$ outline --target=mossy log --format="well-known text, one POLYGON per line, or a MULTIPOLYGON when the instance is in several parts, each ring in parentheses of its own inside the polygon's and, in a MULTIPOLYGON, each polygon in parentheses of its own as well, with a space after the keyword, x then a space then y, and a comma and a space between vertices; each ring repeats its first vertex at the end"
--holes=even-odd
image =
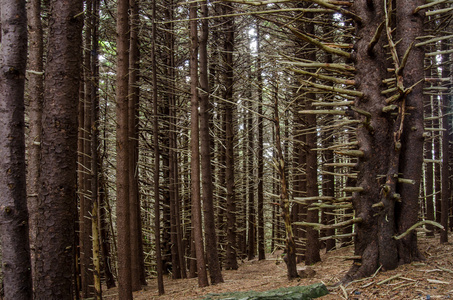
POLYGON ((318 298, 326 295, 329 293, 325 285, 321 283, 317 283, 307 286, 298 286, 282 288, 263 292, 250 291, 244 292, 234 292, 219 294, 209 294, 204 298, 201 299, 208 300, 214 300, 218 299, 229 300, 234 300, 238 299, 245 300, 272 300, 276 299, 283 300, 308 300, 318 298))

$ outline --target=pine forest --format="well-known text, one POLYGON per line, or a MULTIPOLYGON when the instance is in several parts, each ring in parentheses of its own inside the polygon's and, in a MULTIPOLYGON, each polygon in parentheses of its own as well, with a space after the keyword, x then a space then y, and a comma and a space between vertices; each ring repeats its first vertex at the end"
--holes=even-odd
MULTIPOLYGON (((453 79, 453 0, 199 0, 187 1, 165 0, 0 0, 0 171, 1 299, 133 299, 137 290, 151 289, 158 300, 170 282, 185 282, 195 277, 197 288, 228 285, 227 272, 236 270, 248 278, 245 263, 275 260, 274 267, 284 268, 286 282, 297 282, 303 275, 300 267, 317 269, 325 254, 348 248, 341 274, 328 288, 337 291, 337 299, 372 299, 348 296, 347 285, 408 265, 424 264, 431 261, 429 250, 420 250, 421 240, 447 248, 453 225, 452 177, 453 155, 452 83, 453 79), (111 288, 116 291, 114 296, 106 296, 111 288)), ((451 277, 427 282, 453 285, 453 267, 438 266, 437 270, 451 277)), ((382 299, 408 299, 400 295, 382 299)), ((453 289, 442 296, 453 296, 453 289)))

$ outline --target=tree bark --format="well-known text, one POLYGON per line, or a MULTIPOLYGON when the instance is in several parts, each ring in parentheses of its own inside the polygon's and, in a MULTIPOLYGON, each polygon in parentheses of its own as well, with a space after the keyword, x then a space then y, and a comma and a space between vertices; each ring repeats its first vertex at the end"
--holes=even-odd
POLYGON ((82 130, 82 147, 80 151, 82 152, 82 159, 81 180, 79 183, 79 195, 80 200, 79 209, 79 234, 81 294, 82 299, 89 298, 93 296, 93 284, 92 229, 92 214, 91 210, 93 202, 90 194, 92 193, 91 188, 92 175, 91 164, 91 113, 92 97, 91 88, 92 84, 91 63, 92 32, 93 28, 91 22, 93 18, 92 13, 92 0, 85 1, 86 9, 86 13, 84 31, 84 57, 83 80, 83 110, 83 116, 82 123, 78 125, 82 130))
POLYGON ((296 266, 296 247, 292 227, 292 222, 290 213, 290 209, 288 189, 285 170, 285 162, 281 145, 280 131, 280 123, 278 103, 278 93, 275 93, 274 98, 274 116, 275 136, 275 140, 277 160, 276 167, 280 177, 280 201, 281 215, 284 222, 286 235, 285 242, 285 262, 287 266, 287 275, 288 279, 293 279, 298 277, 296 266))
POLYGON ((129 27, 129 0, 119 0, 117 10, 117 68, 116 91, 116 140, 117 162, 116 168, 117 220, 118 258, 118 274, 119 298, 126 300, 132 299, 131 258, 130 219, 129 180, 129 142, 128 119, 128 91, 129 55, 130 38, 129 27))
POLYGON ((362 18, 361 24, 357 24, 359 41, 355 44, 356 56, 355 60, 357 90, 363 92, 363 96, 356 100, 356 108, 365 113, 357 116, 364 122, 357 132, 357 137, 363 156, 359 157, 357 185, 363 190, 353 194, 353 203, 356 211, 357 233, 355 248, 355 255, 362 257, 357 260, 343 280, 347 281, 370 275, 380 266, 385 270, 393 269, 402 263, 407 263, 421 258, 417 246, 416 235, 414 230, 405 237, 397 241, 394 236, 402 233, 417 222, 418 214, 418 198, 423 156, 423 85, 417 84, 423 77, 423 49, 414 48, 410 50, 408 59, 404 68, 400 68, 404 62, 402 58, 416 38, 421 35, 423 22, 422 13, 413 14, 413 10, 423 1, 396 1, 396 8, 392 10, 392 5, 381 1, 355 2, 352 10, 362 18), (396 79, 398 93, 395 101, 381 94, 382 80, 390 77, 396 79), (387 54, 383 46, 388 43, 395 71, 391 75, 387 71, 387 54), (398 105, 397 117, 383 111, 383 107, 390 103, 398 105), (382 33, 376 45, 370 42, 384 20, 382 33), (393 30, 390 24, 394 16, 396 21, 396 38, 392 37, 393 30), (400 40, 396 47, 393 40, 400 40), (380 180, 376 180, 377 176, 383 174, 380 180), (406 114, 408 107, 413 108, 406 114))
MULTIPOLYGON (((450 148, 451 122, 449 122, 450 103, 451 97, 448 93, 442 94, 441 107, 442 122, 444 129, 442 136, 442 166, 441 201, 441 224, 444 228, 440 233, 440 243, 448 243, 448 237, 450 201, 451 197, 450 174, 449 163, 450 165, 449 148, 450 148)), ((448 65, 442 66, 442 78, 447 78, 451 76, 451 71, 448 65)), ((442 50, 447 50, 448 47, 444 40, 441 45, 442 50)), ((443 55, 442 60, 443 61, 447 62, 449 58, 448 55, 443 55)))
POLYGON ((0 181, 0 188, 2 196, 0 200, 0 227, 2 251, 2 265, 4 294, 6 299, 32 299, 32 289, 27 206, 25 158, 24 92, 27 50, 27 19, 25 1, 17 1, 13 2, 2 0, 1 5, 1 26, 2 45, 0 55, 1 64, 0 83, 1 96, 0 113, 0 154, 2 158, 0 162, 0 170, 2 174, 0 181))
POLYGON ((253 115, 252 111, 253 107, 250 100, 248 106, 248 110, 246 113, 246 129, 248 137, 244 143, 248 143, 247 147, 248 151, 247 152, 246 159, 248 160, 247 165, 247 169, 244 174, 247 174, 246 178, 247 182, 246 186, 248 186, 248 191, 247 195, 248 201, 243 204, 248 203, 248 233, 247 254, 248 260, 254 259, 256 254, 256 220, 255 197, 254 188, 255 184, 254 175, 254 144, 253 115))
POLYGON ((257 157, 258 163, 257 178, 258 182, 257 191, 257 210, 258 238, 258 260, 265 260, 265 242, 264 219, 264 133, 263 104, 263 82, 261 66, 260 43, 261 36, 260 31, 260 25, 257 21, 256 28, 256 34, 257 50, 258 54, 257 59, 257 71, 258 93, 258 107, 257 111, 258 117, 258 144, 257 157))
MULTIPOLYGON (((153 74, 152 72, 153 94, 153 113, 154 111, 153 128, 154 154, 154 193, 155 197, 154 212, 154 217, 155 221, 154 223, 156 255, 157 273, 158 291, 159 295, 163 295, 165 291, 164 289, 163 274, 163 267, 160 238, 161 234, 160 219, 160 195, 159 191, 160 187, 159 182, 160 165, 159 148, 158 111, 158 103, 157 73, 156 50, 157 29, 156 20, 156 0, 153 0, 152 5, 152 11, 153 20, 152 29, 152 66, 153 74)), ((169 164, 172 164, 172 160, 170 160, 169 164)), ((170 197, 170 201, 172 201, 171 196, 170 197)), ((172 176, 170 172, 170 176, 172 176)))
MULTIPOLYGON (((224 103, 224 120, 226 140, 225 143, 225 151, 226 167, 225 172, 226 188, 227 192, 226 197, 226 217, 227 221, 226 226, 226 241, 225 268, 232 270, 238 269, 236 248, 237 248, 236 218, 235 179, 234 138, 234 130, 233 111, 234 107, 232 104, 233 99, 234 69, 233 61, 234 41, 234 17, 229 16, 225 18, 225 23, 224 58, 225 68, 224 72, 225 76, 225 90, 224 99, 228 100, 224 103)), ((223 9, 223 14, 228 15, 233 13, 233 8, 232 4, 224 4, 223 9)))
POLYGON ((139 56, 140 56, 138 36, 139 18, 139 3, 135 0, 129 0, 130 12, 130 37, 129 60, 129 82, 128 86, 129 90, 128 111, 129 150, 129 185, 130 217, 131 258, 131 269, 132 291, 141 290, 142 286, 147 284, 145 276, 143 246, 142 238, 141 213, 139 186, 139 170, 138 166, 139 148, 139 130, 138 125, 139 94, 140 90, 138 86, 139 74, 139 56))
POLYGON ((28 99, 29 103, 28 107, 29 129, 27 145, 27 203, 29 215, 29 230, 30 244, 31 266, 32 274, 34 274, 36 259, 35 253, 36 225, 38 214, 38 203, 39 181, 40 168, 41 146, 41 131, 43 96, 44 92, 43 47, 43 30, 41 20, 41 0, 34 0, 28 2, 27 10, 29 34, 29 54, 28 69, 32 71, 28 75, 28 99))
POLYGON ((198 5, 197 1, 190 4, 190 38, 191 42, 190 51, 190 67, 191 89, 191 168, 192 214, 193 240, 195 248, 197 268, 198 282, 199 287, 204 287, 209 285, 207 276, 205 258, 203 238, 202 225, 201 203, 200 194, 200 168, 199 127, 199 111, 198 88, 198 46, 197 13, 198 5))
POLYGON ((36 255, 39 259, 36 264, 36 273, 34 277, 35 299, 74 299, 74 280, 75 224, 77 215, 76 198, 77 122, 77 107, 79 91, 82 39, 81 34, 83 19, 80 15, 82 8, 82 1, 58 1, 52 0, 50 4, 50 11, 55 12, 49 16, 49 29, 45 75, 45 87, 42 124, 42 150, 41 171, 39 195, 39 213, 40 217, 37 223, 36 255))
POLYGON ((99 40, 98 36, 99 18, 99 0, 92 0, 92 16, 91 20, 92 28, 92 39, 91 64, 90 68, 91 72, 91 97, 92 101, 91 106, 91 147, 90 151, 91 155, 91 171, 92 175, 91 184, 91 199, 92 205, 91 209, 92 229, 92 248, 94 284, 94 293, 95 299, 102 300, 101 273, 101 249, 100 240, 101 232, 99 190, 99 155, 98 151, 99 145, 99 96, 98 92, 99 82, 99 40))
MULTIPOLYGON (((399 172, 402 173, 405 179, 413 180, 413 184, 401 184, 400 189, 400 193, 402 201, 397 204, 397 219, 398 233, 403 233, 418 221, 419 205, 418 199, 421 176, 422 174, 424 133, 423 114, 423 106, 424 100, 423 87, 423 83, 417 84, 424 79, 424 49, 420 47, 413 47, 409 54, 406 65, 401 74, 403 78, 403 83, 405 87, 415 86, 412 91, 406 96, 406 106, 411 108, 410 115, 404 119, 404 129, 402 139, 401 165, 399 172)), ((424 13, 413 14, 416 8, 424 3, 422 0, 400 0, 396 2, 396 41, 401 39, 396 48, 400 55, 400 60, 402 60, 403 55, 416 40, 419 37, 423 35, 424 13)), ((399 263, 409 263, 415 260, 420 260, 422 256, 418 249, 416 232, 412 231, 409 235, 400 240, 398 244, 399 263)))
POLYGON ((211 145, 212 145, 210 133, 210 107, 209 98, 210 92, 208 72, 208 59, 207 46, 209 29, 208 22, 208 10, 207 1, 201 1, 201 10, 202 24, 201 28, 199 57, 200 61, 200 117, 201 166, 202 170, 202 194, 204 214, 204 223, 207 252, 207 259, 209 270, 211 284, 215 284, 222 283, 223 281, 217 248, 216 228, 214 212, 213 193, 211 153, 211 145))
MULTIPOLYGON (((435 212, 434 211, 434 189, 433 191, 434 179, 433 173, 434 171, 434 162, 427 162, 425 165, 425 172, 424 176, 425 188, 425 208, 426 214, 425 218, 428 220, 434 221, 435 212)), ((433 150, 433 138, 429 137, 424 143, 425 147, 425 151, 426 159, 433 160, 435 159, 432 152, 433 150)), ((431 101, 425 107, 425 116, 433 116, 431 106, 431 101)), ((427 225, 428 232, 425 234, 428 236, 434 236, 434 226, 430 225, 427 225)), ((426 121, 426 125, 428 128, 432 128, 432 121, 426 121)))

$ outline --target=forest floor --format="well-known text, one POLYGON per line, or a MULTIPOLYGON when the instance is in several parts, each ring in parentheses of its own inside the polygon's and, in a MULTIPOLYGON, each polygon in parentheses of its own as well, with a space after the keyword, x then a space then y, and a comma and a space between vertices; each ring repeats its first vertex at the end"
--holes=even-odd
MULTIPOLYGON (((142 290, 134 293, 134 299, 178 300, 201 299, 211 293, 221 293, 237 291, 265 291, 284 287, 306 285, 322 282, 327 286, 336 284, 345 274, 351 265, 351 261, 344 258, 353 254, 353 247, 351 246, 326 253, 322 251, 322 261, 312 266, 315 272, 313 278, 297 279, 288 282, 286 275, 286 266, 279 254, 268 255, 267 259, 262 261, 254 260, 242 262, 238 270, 223 270, 224 283, 203 288, 198 288, 196 278, 188 279, 173 280, 169 277, 164 278, 165 290, 165 295, 158 296, 156 279, 149 280, 149 285, 142 290)), ((329 289, 331 294, 318 299, 428 299, 453 299, 453 243, 439 245, 439 235, 432 237, 419 236, 419 248, 427 260, 397 267, 399 268, 391 271, 379 272, 373 276, 347 285, 329 289)), ((117 299, 118 290, 114 288, 104 292, 105 299, 117 299)), ((453 234, 449 234, 449 240, 453 241, 453 234)), ((297 267, 305 267, 303 263, 297 267)))

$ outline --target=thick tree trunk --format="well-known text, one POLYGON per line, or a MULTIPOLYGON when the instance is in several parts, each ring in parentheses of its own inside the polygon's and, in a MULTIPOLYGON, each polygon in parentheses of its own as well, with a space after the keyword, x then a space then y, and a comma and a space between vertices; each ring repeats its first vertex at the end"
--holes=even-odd
POLYGON ((198 53, 199 47, 198 43, 197 16, 198 3, 194 2, 190 4, 190 34, 191 44, 190 51, 190 67, 191 89, 191 139, 190 143, 191 147, 191 178, 192 216, 193 238, 195 248, 197 268, 198 282, 199 287, 204 287, 209 285, 207 276, 205 258, 202 225, 201 203, 200 194, 200 174, 199 121, 198 79, 198 53))
MULTIPOLYGON (((406 97, 405 102, 406 107, 410 108, 410 114, 404 119, 402 140, 401 163, 399 173, 403 174, 403 178, 412 180, 413 184, 400 184, 399 191, 402 200, 397 205, 397 218, 398 234, 403 233, 418 221, 419 205, 418 199, 419 195, 420 180, 422 175, 424 132, 423 115, 423 106, 424 100, 423 87, 424 71, 424 49, 421 47, 412 47, 401 75, 403 79, 403 84, 406 88, 414 86, 413 90, 406 97)), ((396 3, 396 38, 399 42, 396 48, 400 56, 400 61, 402 61, 403 56, 410 47, 415 43, 417 38, 423 35, 424 12, 420 12, 416 14, 413 13, 417 7, 423 4, 424 0, 398 0, 396 3)), ((398 242, 398 246, 399 264, 408 263, 423 258, 417 247, 417 236, 416 231, 413 231, 398 242)))
POLYGON ((6 299, 32 299, 32 289, 27 207, 25 157, 24 94, 27 48, 27 19, 25 1, 9 1, 1 0, 1 25, 2 45, 0 55, 1 66, 0 81, 1 98, 0 111, 0 153, 1 157, 0 168, 2 175, 0 181, 1 196, 0 201, 0 227, 2 251, 2 265, 4 294, 6 299))
MULTIPOLYGON (((310 129, 309 133, 306 133, 306 142, 305 146, 306 156, 306 197, 316 197, 319 195, 318 188, 318 177, 317 171, 318 167, 317 160, 317 151, 315 150, 317 141, 317 131, 315 130, 317 126, 317 118, 315 114, 309 114, 305 116, 306 128, 310 129)), ((311 265, 321 260, 320 255, 320 251, 319 234, 317 229, 312 227, 306 227, 306 233, 305 262, 307 265, 311 265)), ((311 110, 314 108, 312 104, 316 99, 316 95, 312 93, 309 93, 301 99, 305 102, 305 109, 311 110)), ((319 223, 318 210, 307 210, 307 222, 312 223, 319 223)), ((314 35, 315 33, 315 27, 313 22, 307 22, 304 27, 306 33, 314 35)), ((305 54, 304 56, 311 61, 316 61, 316 51, 311 51, 309 55, 305 54)), ((307 201, 307 208, 315 201, 307 201)), ((306 15, 309 19, 313 19, 313 15, 311 14, 306 15)))
MULTIPOLYGON (((310 114, 306 116, 307 127, 310 128, 312 133, 308 133, 306 137, 306 172, 307 188, 306 192, 307 197, 317 197, 319 194, 318 190, 317 157, 317 151, 312 149, 316 148, 316 138, 317 140, 316 131, 312 128, 316 126, 316 115, 310 114)), ((321 260, 320 255, 319 233, 317 229, 311 227, 307 227, 305 257, 305 262, 307 265, 311 265, 321 260)), ((307 222, 312 223, 319 223, 319 214, 318 210, 307 210, 307 222)), ((311 110, 315 95, 309 94, 306 99, 307 103, 307 109, 311 110)), ((308 201, 306 206, 310 206, 314 201, 308 201)))
POLYGON ((414 230, 401 240, 395 241, 394 236, 398 233, 403 233, 417 222, 419 187, 423 155, 423 93, 421 84, 414 85, 423 78, 423 50, 412 48, 403 71, 400 67, 404 61, 402 57, 416 37, 421 35, 423 20, 421 13, 412 14, 416 7, 423 3, 416 1, 396 1, 396 38, 392 37, 391 20, 395 12, 388 3, 380 1, 354 2, 353 9, 364 21, 357 25, 359 39, 355 46, 356 52, 357 88, 364 95, 356 100, 356 108, 363 113, 357 115, 363 122, 356 135, 360 146, 358 184, 359 190, 353 194, 353 203, 356 211, 357 235, 354 253, 362 258, 357 260, 343 280, 347 281, 370 275, 380 266, 385 270, 394 269, 401 263, 407 263, 421 258, 417 248, 416 236, 414 230), (380 94, 383 88, 382 81, 390 76, 396 77, 397 88, 401 91, 393 98, 380 94), (395 72, 388 74, 387 53, 383 46, 388 43, 395 72), (382 109, 389 104, 395 104, 398 108, 398 113, 395 117, 382 109), (383 29, 376 43, 371 42, 381 24, 383 29), (394 39, 399 41, 398 46, 394 46, 394 39), (411 108, 410 115, 405 113, 411 108), (378 180, 378 175, 385 175, 378 180))
POLYGON ((139 89, 138 85, 139 75, 139 55, 138 40, 139 14, 139 6, 138 2, 134 0, 129 0, 130 12, 130 37, 129 60, 129 90, 128 113, 129 149, 129 185, 130 217, 131 258, 131 268, 132 290, 136 291, 141 289, 142 285, 146 285, 142 236, 141 215, 140 197, 138 180, 139 176, 138 161, 139 154, 138 151, 139 130, 138 125, 139 89))
POLYGON ((118 50, 117 63, 116 96, 116 140, 117 162, 116 168, 117 220, 118 260, 118 274, 119 298, 126 300, 132 299, 131 258, 130 219, 129 180, 129 155, 128 106, 128 101, 129 47, 130 43, 129 22, 129 0, 119 0, 117 11, 117 52, 118 50))
POLYGON ((77 107, 79 91, 82 39, 81 34, 83 19, 80 15, 82 9, 82 1, 50 1, 50 10, 55 13, 50 15, 49 26, 47 62, 45 70, 45 87, 42 124, 43 131, 42 140, 42 154, 39 199, 40 203, 39 212, 38 229, 36 243, 36 254, 39 259, 36 265, 36 273, 34 277, 35 299, 74 299, 74 283, 75 225, 77 215, 76 196, 77 124, 77 107))

